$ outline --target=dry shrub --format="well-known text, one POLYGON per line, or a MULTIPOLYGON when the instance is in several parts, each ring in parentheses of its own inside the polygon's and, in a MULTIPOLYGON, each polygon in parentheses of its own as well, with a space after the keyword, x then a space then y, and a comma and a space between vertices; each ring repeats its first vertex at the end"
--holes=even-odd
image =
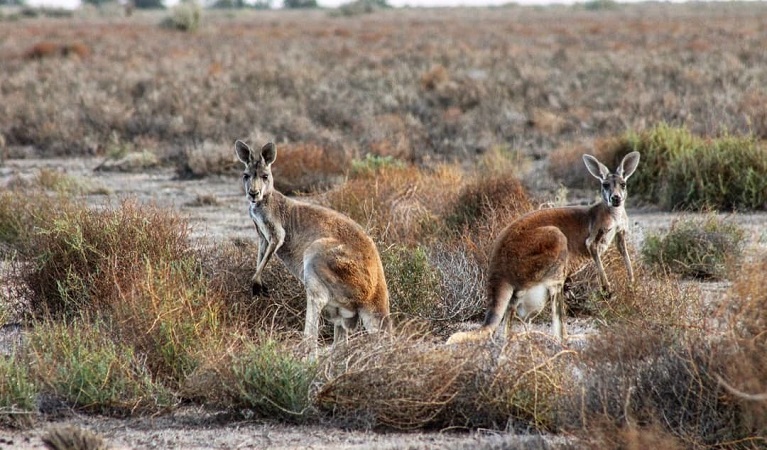
MULTIPOLYGON (((432 323, 436 320, 439 326, 434 328, 434 333, 441 334, 442 329, 456 323, 480 321, 484 316, 486 307, 485 293, 486 289, 486 270, 473 254, 471 249, 467 248, 467 240, 446 240, 441 242, 437 242, 431 246, 428 253, 431 266, 440 274, 439 281, 440 302, 441 308, 436 311, 440 315, 431 317, 432 323)), ((448 334, 454 330, 444 329, 448 334)))
POLYGON ((526 190, 518 178, 502 176, 485 177, 479 176, 462 188, 452 207, 452 211, 446 217, 447 224, 454 230, 461 230, 465 228, 476 230, 478 226, 491 220, 508 223, 533 209, 531 200, 526 190))
POLYGON ((277 332, 294 332, 303 330, 306 310, 306 297, 305 290, 301 282, 295 278, 276 257, 266 267, 263 274, 263 283, 267 290, 266 294, 255 296, 251 294, 250 279, 256 271, 258 245, 251 241, 239 240, 228 243, 217 245, 207 250, 202 256, 204 271, 209 279, 210 287, 218 297, 225 299, 227 310, 232 322, 237 322, 242 330, 277 332))
POLYGON ((347 426, 404 429, 460 427, 486 427, 504 430, 509 423, 522 424, 528 429, 545 430, 552 426, 554 400, 558 394, 564 375, 562 362, 567 352, 559 352, 546 335, 517 335, 501 348, 491 342, 449 348, 415 331, 404 329, 393 339, 381 339, 375 336, 360 337, 350 341, 349 345, 334 352, 322 367, 326 378, 316 396, 316 404, 320 410, 332 415, 335 421, 347 426))
POLYGON ((130 286, 120 290, 120 302, 112 305, 110 319, 115 339, 128 345, 144 357, 144 363, 155 379, 161 381, 167 386, 178 387, 196 368, 205 355, 216 352, 220 346, 225 345, 226 336, 232 331, 225 327, 229 324, 224 312, 225 303, 215 290, 209 288, 209 282, 202 272, 195 258, 188 257, 178 261, 143 263, 143 270, 130 286))
POLYGON ((206 141, 201 144, 189 147, 184 152, 184 154, 177 169, 179 176, 186 178, 195 178, 213 175, 234 175, 241 166, 241 164, 237 159, 232 145, 225 145, 208 141, 206 141))
POLYGON ((564 428, 571 429, 594 445, 604 446, 607 442, 593 442, 594 438, 617 441, 619 436, 610 435, 609 431, 622 433, 632 427, 661 427, 685 443, 685 448, 707 448, 718 445, 748 448, 755 445, 748 425, 744 423, 740 406, 727 394, 717 380, 717 375, 725 369, 721 359, 713 358, 712 347, 703 336, 667 328, 651 327, 638 328, 621 325, 607 330, 582 353, 582 374, 571 388, 571 397, 565 397, 560 420, 564 428), (600 433, 593 431, 601 426, 600 433))
POLYGON ((277 159, 273 167, 275 187, 281 192, 288 194, 296 192, 314 192, 328 189, 338 184, 342 180, 345 169, 349 163, 348 159, 342 150, 338 150, 311 143, 286 143, 279 145, 277 159))
POLYGON ((71 425, 52 426, 41 438, 47 449, 52 450, 106 450, 110 448, 103 437, 96 433, 86 429, 71 425))
POLYGON ((722 346, 721 353, 726 370, 721 376, 731 394, 735 396, 743 411, 744 421, 754 432, 754 436, 760 436, 762 444, 767 443, 767 357, 767 332, 767 293, 764 289, 764 275, 767 271, 767 256, 761 255, 758 260, 746 265, 735 281, 732 290, 734 294, 733 305, 727 305, 733 310, 728 320, 729 339, 722 346))
POLYGON ((706 280, 721 280, 727 278, 741 263, 745 244, 744 231, 738 224, 730 223, 712 214, 703 219, 682 217, 673 221, 669 230, 664 236, 649 234, 642 245, 642 258, 645 263, 658 273, 673 273, 685 277, 706 280))
POLYGON ((59 56, 67 57, 73 55, 82 58, 89 56, 92 50, 85 44, 77 42, 64 44, 61 44, 48 41, 42 41, 35 44, 24 52, 24 57, 28 59, 40 59, 59 56))
POLYGON ((612 294, 608 296, 601 296, 598 279, 593 279, 594 286, 587 301, 586 310, 601 323, 621 324, 632 327, 647 327, 658 326, 681 329, 703 327, 705 313, 699 287, 695 285, 680 283, 677 278, 653 274, 640 265, 634 265, 635 283, 631 283, 621 261, 615 261, 605 268, 612 287, 612 294))
MULTIPOLYGON (((599 301, 599 296, 603 294, 598 272, 593 260, 588 259, 579 267, 571 267, 571 271, 566 278, 563 290, 567 311, 576 314, 584 314, 589 315, 594 313, 599 301)), ((615 247, 610 247, 601 257, 608 279, 613 286, 617 283, 628 282, 628 278, 617 272, 626 271, 621 256, 615 247)), ((548 313, 545 309, 542 313, 542 318, 546 318, 548 313)), ((637 271, 636 263, 633 270, 637 271)))
POLYGON ((532 126, 543 133, 556 135, 568 130, 570 126, 566 118, 548 110, 540 108, 535 108, 532 112, 532 116, 530 121, 532 126))
POLYGON ((21 249, 21 254, 33 262, 24 271, 24 282, 30 289, 32 295, 30 302, 32 312, 38 315, 47 313, 56 316, 75 316, 81 312, 112 306, 121 302, 121 292, 128 292, 136 281, 146 275, 144 267, 157 263, 171 263, 183 260, 189 253, 188 226, 177 214, 155 206, 145 206, 128 199, 117 208, 91 210, 84 206, 61 199, 54 208, 35 212, 34 220, 38 226, 21 249), (49 214, 43 218, 39 214, 49 214))
MULTIPOLYGON (((432 170, 420 170, 412 166, 384 165, 379 167, 357 171, 352 178, 339 188, 328 193, 326 200, 330 207, 346 214, 359 223, 378 241, 389 242, 398 242, 404 244, 425 242, 435 237, 442 227, 438 218, 452 201, 461 184, 460 173, 456 167, 442 165, 432 170)), ((374 158, 370 161, 379 161, 374 158)))

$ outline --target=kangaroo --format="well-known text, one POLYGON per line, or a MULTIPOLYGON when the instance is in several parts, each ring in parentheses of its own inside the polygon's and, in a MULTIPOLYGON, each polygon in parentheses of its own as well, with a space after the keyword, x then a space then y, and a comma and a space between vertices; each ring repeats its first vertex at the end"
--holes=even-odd
POLYGON ((380 256, 373 241, 358 224, 343 214, 321 206, 301 202, 287 197, 274 189, 271 167, 276 158, 276 146, 270 142, 263 146, 260 152, 254 152, 243 142, 237 139, 235 146, 237 156, 245 165, 242 182, 249 204, 249 214, 254 223, 259 239, 257 267, 251 283, 254 295, 266 292, 262 282, 262 274, 265 267, 275 253, 295 277, 302 281, 306 290, 307 308, 304 333, 316 352, 321 312, 325 312, 334 326, 334 345, 347 337, 348 332, 356 327, 360 317, 365 328, 372 333, 381 329, 390 330, 389 297, 380 256))
POLYGON ((507 308, 512 297, 514 313, 523 320, 533 317, 542 311, 548 297, 552 304, 552 333, 564 343, 566 336, 563 319, 564 309, 563 289, 565 278, 575 268, 580 268, 590 257, 596 265, 602 289, 610 293, 610 284, 605 273, 601 256, 615 238, 629 277, 633 283, 633 272, 626 242, 628 219, 625 209, 626 182, 636 169, 640 158, 638 151, 626 155, 613 173, 593 156, 583 154, 583 160, 589 173, 601 182, 601 200, 592 206, 574 206, 537 210, 520 217, 501 231, 494 244, 490 260, 487 286, 488 308, 483 325, 479 329, 452 334, 447 344, 481 340, 491 336, 506 314, 510 315, 507 308))

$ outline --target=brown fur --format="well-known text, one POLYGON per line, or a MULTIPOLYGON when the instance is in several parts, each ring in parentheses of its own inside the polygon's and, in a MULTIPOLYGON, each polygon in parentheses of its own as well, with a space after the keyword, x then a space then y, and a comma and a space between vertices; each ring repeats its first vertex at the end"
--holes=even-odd
POLYGON ((479 340, 490 336, 508 313, 509 300, 514 299, 513 309, 518 316, 524 319, 534 316, 543 309, 547 296, 552 302, 552 330, 561 340, 565 339, 563 316, 564 310, 562 290, 566 276, 591 259, 595 262, 603 289, 608 292, 610 288, 600 257, 615 238, 630 277, 633 281, 633 273, 626 245, 628 222, 624 207, 626 195, 625 182, 635 170, 639 160, 639 153, 635 152, 626 156, 613 174, 590 155, 584 155, 584 161, 590 173, 602 183, 601 193, 602 201, 591 206, 564 207, 540 210, 528 213, 506 227, 496 240, 491 254, 487 290, 489 306, 484 323, 478 330, 455 333, 448 339, 448 343, 479 340))
POLYGON ((368 331, 375 331, 382 327, 390 329, 388 292, 380 256, 373 241, 357 223, 339 212, 317 205, 301 202, 287 197, 274 189, 271 168, 276 156, 274 144, 266 144, 259 153, 255 153, 243 142, 237 141, 235 145, 238 156, 245 165, 243 184, 250 204, 249 211, 259 237, 258 267, 252 279, 254 295, 264 290, 261 277, 264 267, 275 253, 293 275, 302 281, 307 291, 307 315, 304 333, 316 348, 320 313, 325 312, 334 325, 334 344, 346 336, 348 331, 355 328, 359 318, 368 331))

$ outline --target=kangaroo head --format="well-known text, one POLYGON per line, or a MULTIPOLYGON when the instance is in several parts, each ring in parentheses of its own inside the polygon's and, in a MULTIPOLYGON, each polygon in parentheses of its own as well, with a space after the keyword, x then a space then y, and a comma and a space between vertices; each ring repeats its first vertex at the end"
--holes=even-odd
POLYGON ((242 176, 242 180, 245 192, 248 199, 251 203, 260 203, 273 189, 273 179, 271 171, 271 166, 276 157, 276 149, 274 144, 270 142, 264 145, 259 152, 254 152, 248 145, 238 139, 235 144, 235 148, 237 156, 245 165, 245 169, 242 176))
POLYGON ((640 158, 639 152, 634 151, 625 156, 614 172, 610 172, 608 168, 594 157, 590 155, 583 155, 583 160, 590 174, 602 182, 600 191, 603 201, 609 206, 614 207, 618 207, 622 206, 627 196, 626 186, 626 182, 636 169, 640 158))

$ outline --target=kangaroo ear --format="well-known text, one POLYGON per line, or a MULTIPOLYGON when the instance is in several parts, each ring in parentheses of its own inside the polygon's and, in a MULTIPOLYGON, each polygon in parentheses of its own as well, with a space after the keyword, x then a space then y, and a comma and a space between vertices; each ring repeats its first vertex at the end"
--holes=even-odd
POLYGON ((625 156, 619 166, 616 172, 620 175, 626 180, 633 174, 637 167, 640 159, 640 152, 634 151, 625 156))
POLYGON ((239 160, 247 165, 251 162, 251 149, 247 144, 240 140, 236 140, 235 145, 235 150, 239 160))
POLYGON ((261 152, 261 156, 264 160, 267 165, 271 164, 275 161, 276 157, 276 148, 273 142, 269 142, 262 147, 261 152))
POLYGON ((596 178, 600 180, 604 180, 610 173, 608 168, 594 157, 585 153, 583 156, 583 160, 590 174, 596 178))

